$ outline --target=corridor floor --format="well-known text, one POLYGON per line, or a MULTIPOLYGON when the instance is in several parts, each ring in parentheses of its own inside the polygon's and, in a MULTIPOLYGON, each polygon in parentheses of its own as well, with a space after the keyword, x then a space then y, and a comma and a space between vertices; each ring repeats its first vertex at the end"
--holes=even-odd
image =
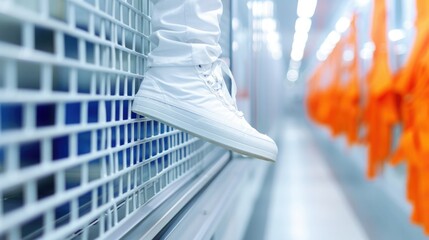
POLYGON ((294 117, 285 120, 281 129, 281 139, 278 143, 280 151, 278 161, 267 174, 264 187, 261 191, 261 201, 255 205, 255 213, 261 209, 269 209, 265 214, 255 214, 248 227, 245 239, 288 240, 361 240, 372 239, 376 240, 427 239, 419 228, 409 222, 409 214, 404 210, 375 184, 366 179, 362 171, 355 168, 348 158, 330 148, 331 143, 318 139, 315 132, 304 119, 294 117))
POLYGON ((353 212, 325 161, 322 154, 312 139, 310 132, 298 121, 289 120, 284 123, 283 130, 283 138, 280 144, 281 153, 274 176, 271 203, 269 207, 267 227, 265 239, 270 240, 281 239, 333 239, 333 235, 337 239, 360 240, 368 239, 360 223, 354 216, 353 212))

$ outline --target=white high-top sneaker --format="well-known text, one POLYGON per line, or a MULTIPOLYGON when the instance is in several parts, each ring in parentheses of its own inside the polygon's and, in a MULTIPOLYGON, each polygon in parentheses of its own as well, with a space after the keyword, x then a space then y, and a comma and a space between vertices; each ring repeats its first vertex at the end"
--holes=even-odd
POLYGON ((234 79, 227 65, 222 60, 218 60, 212 64, 194 66, 166 67, 150 67, 147 72, 133 103, 132 111, 167 124, 213 143, 220 145, 227 149, 249 156, 275 162, 278 150, 274 141, 266 135, 260 133, 248 124, 241 112, 237 110, 235 97, 236 87, 234 79), (227 88, 223 76, 223 71, 231 78, 232 86, 232 98, 227 88))

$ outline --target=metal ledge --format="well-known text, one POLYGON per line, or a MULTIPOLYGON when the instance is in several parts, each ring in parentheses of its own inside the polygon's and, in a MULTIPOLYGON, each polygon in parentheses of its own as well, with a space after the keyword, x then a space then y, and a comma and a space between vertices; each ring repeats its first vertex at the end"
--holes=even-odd
POLYGON ((198 192, 206 186, 230 160, 230 152, 218 148, 209 154, 204 161, 203 167, 208 169, 201 171, 198 175, 191 174, 170 185, 168 189, 159 194, 151 200, 131 217, 125 221, 118 227, 116 231, 111 233, 106 239, 153 239, 198 192), (211 166, 207 164, 214 162, 211 166))
POLYGON ((247 178, 243 176, 252 169, 260 165, 255 164, 248 159, 235 159, 228 164, 191 204, 171 226, 163 232, 162 236, 156 236, 163 239, 210 239, 215 233, 231 205, 236 200, 236 196, 240 193, 240 187, 247 178))

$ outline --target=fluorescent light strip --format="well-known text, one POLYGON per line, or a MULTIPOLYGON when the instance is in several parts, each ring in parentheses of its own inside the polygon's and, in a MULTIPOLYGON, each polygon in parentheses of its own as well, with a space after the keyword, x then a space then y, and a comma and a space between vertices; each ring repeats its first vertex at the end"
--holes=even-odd
POLYGON ((317 4, 317 0, 299 0, 298 3, 297 14, 299 17, 306 18, 311 18, 314 14, 317 4))
POLYGON ((405 34, 403 30, 399 29, 392 29, 394 30, 390 30, 388 34, 389 39, 393 42, 396 42, 401 40, 405 38, 405 34))
MULTIPOLYGON (((350 27, 351 21, 349 17, 344 17, 343 15, 337 22, 335 26, 335 30, 331 31, 326 38, 322 44, 317 52, 316 56, 319 61, 325 61, 327 58, 331 53, 340 40, 341 38, 341 34, 347 31, 348 28, 350 27)), ((400 38, 400 34, 394 33, 394 39, 400 38)), ((364 55, 366 56, 368 55, 365 51, 364 55)))
POLYGON ((295 31, 298 32, 306 32, 308 33, 311 27, 312 22, 310 18, 303 18, 299 17, 296 21, 295 26, 295 31))
MULTIPOLYGON (((251 9, 253 16, 253 42, 265 42, 268 50, 270 52, 273 59, 278 60, 282 58, 282 47, 280 43, 280 36, 277 30, 277 21, 273 18, 274 12, 274 4, 272 0, 268 0, 264 1, 250 1, 247 5, 249 9, 251 9)), ((238 42, 233 47, 233 49, 238 50, 238 42)), ((254 51, 260 50, 258 49, 260 48, 254 45, 254 51)))
POLYGON ((350 18, 345 17, 341 17, 337 22, 335 28, 338 33, 344 33, 349 27, 351 22, 350 18))
POLYGON ((299 71, 304 54, 305 49, 308 38, 308 34, 311 28, 312 22, 311 18, 314 14, 317 4, 317 0, 299 0, 298 3, 297 13, 298 17, 295 23, 295 30, 290 57, 291 58, 289 68, 287 75, 287 79, 294 82, 294 81, 298 80, 299 75, 299 71))

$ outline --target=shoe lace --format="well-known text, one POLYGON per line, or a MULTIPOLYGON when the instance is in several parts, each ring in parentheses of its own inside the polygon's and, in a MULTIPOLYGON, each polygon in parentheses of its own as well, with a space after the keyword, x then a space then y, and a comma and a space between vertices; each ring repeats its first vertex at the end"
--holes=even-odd
POLYGON ((236 100, 237 88, 236 84, 235 79, 229 67, 225 61, 218 59, 212 65, 209 74, 213 76, 214 82, 209 80, 208 83, 211 87, 217 94, 217 96, 221 97, 223 101, 228 107, 232 111, 236 113, 239 117, 243 117, 243 113, 238 110, 236 100), (223 75, 224 72, 230 79, 231 83, 231 95, 229 92, 226 85, 223 75))

